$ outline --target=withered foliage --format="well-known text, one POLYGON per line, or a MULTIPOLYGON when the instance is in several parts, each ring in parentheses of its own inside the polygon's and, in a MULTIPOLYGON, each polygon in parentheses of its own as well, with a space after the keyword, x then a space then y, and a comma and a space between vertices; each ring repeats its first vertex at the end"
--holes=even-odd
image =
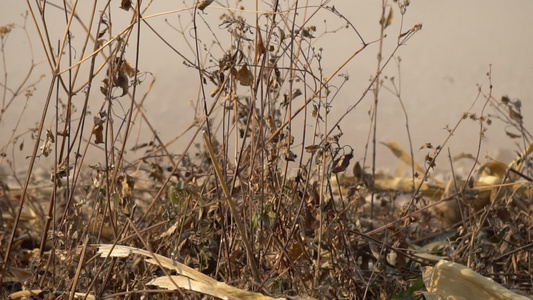
MULTIPOLYGON (((194 272, 202 285, 219 283, 258 293, 248 296, 226 293, 227 299, 311 299, 415 299, 417 291, 425 291, 422 269, 444 259, 457 262, 522 294, 531 293, 533 187, 531 183, 533 145, 521 111, 521 101, 504 97, 497 101, 491 94, 484 96, 494 114, 467 112, 458 119, 481 125, 480 139, 495 118, 505 123, 508 136, 521 139, 516 160, 509 162, 485 161, 477 155, 465 154, 457 157, 473 159, 475 170, 465 174, 450 172, 449 181, 441 182, 433 175, 443 163, 436 163, 444 146, 426 143, 418 149, 418 156, 406 152, 396 141, 382 142, 410 171, 411 176, 385 174, 373 171, 366 153, 357 152, 368 142, 348 140, 340 128, 351 124, 331 121, 330 114, 337 92, 349 79, 349 75, 324 74, 323 57, 326 50, 312 46, 323 36, 332 32, 313 24, 314 18, 296 23, 297 11, 275 6, 270 12, 256 11, 251 19, 244 18, 245 8, 223 10, 217 25, 229 35, 226 47, 218 54, 196 36, 199 20, 219 9, 210 1, 186 1, 192 20, 183 35, 196 51, 191 60, 179 53, 184 65, 201 80, 194 122, 185 132, 193 138, 180 141, 187 149, 177 155, 167 149, 172 142, 163 141, 157 131, 175 124, 156 122, 149 141, 132 138, 134 125, 153 127, 134 89, 152 89, 141 82, 148 76, 133 65, 131 31, 135 24, 149 24, 150 18, 139 20, 146 4, 126 1, 110 2, 132 16, 132 24, 114 37, 109 13, 103 10, 93 44, 104 63, 99 67, 89 59, 79 62, 90 64, 89 82, 73 87, 61 81, 56 87, 69 98, 64 112, 56 121, 62 128, 40 126, 34 131, 35 157, 54 158, 50 178, 30 169, 22 179, 10 180, 8 175, 0 176, 0 298, 19 295, 41 299, 76 297, 149 299, 203 299, 201 294, 173 287, 184 286, 194 272), (74 96, 85 96, 78 123, 72 122, 74 96), (115 243, 123 255, 100 255, 101 243, 110 251, 115 243), (102 105, 89 114, 89 95, 101 98, 102 105), (93 150, 101 156, 97 163, 85 163, 86 152, 93 150), (154 288, 154 281, 166 278, 167 291, 154 288), (212 93, 203 89, 211 84, 212 93)), ((322 4, 305 8, 333 15, 344 22, 337 30, 350 30, 363 44, 353 57, 370 45, 335 7, 322 4)), ((409 0, 384 7, 379 23, 383 31, 395 25, 394 9, 405 15, 409 0)), ((398 34, 398 47, 422 29, 421 24, 410 25, 408 30, 398 34)), ((0 36, 10 34, 11 27, 0 27, 0 36)), ((375 86, 372 82, 361 98, 375 86)))

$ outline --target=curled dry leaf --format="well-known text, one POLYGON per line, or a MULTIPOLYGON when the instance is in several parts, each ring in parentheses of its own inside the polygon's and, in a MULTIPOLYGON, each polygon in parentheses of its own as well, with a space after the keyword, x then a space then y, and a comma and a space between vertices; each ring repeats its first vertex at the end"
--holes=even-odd
POLYGON ((122 63, 121 68, 124 73, 129 77, 131 78, 135 76, 136 73, 138 73, 138 70, 132 67, 131 66, 125 59, 122 63))
POLYGON ((337 174, 337 173, 345 171, 346 169, 349 165, 350 161, 353 157, 353 151, 352 151, 348 154, 346 154, 342 156, 334 162, 332 170, 332 173, 337 174))
POLYGON ((48 157, 52 151, 52 145, 55 141, 53 133, 48 129, 47 130, 47 136, 45 141, 41 147, 40 146, 40 151, 43 156, 48 157))
POLYGON ((294 162, 297 157, 298 156, 294 153, 287 147, 288 148, 284 148, 283 151, 285 160, 288 161, 294 162))
POLYGON ((123 96, 127 94, 129 90, 129 81, 127 75, 121 70, 117 76, 114 81, 114 86, 119 87, 122 89, 122 93, 121 96, 123 96))
POLYGON ((309 145, 311 146, 306 146, 305 148, 306 152, 311 153, 315 153, 320 147, 320 145, 309 145))
POLYGON ((127 94, 129 90, 130 81, 129 78, 133 78, 139 71, 131 66, 126 60, 122 59, 116 59, 116 65, 109 71, 108 77, 102 80, 103 84, 100 88, 101 93, 108 96, 111 91, 113 87, 118 87, 122 89, 122 94, 119 96, 121 97, 127 94), (113 77, 110 81, 109 76, 113 77))

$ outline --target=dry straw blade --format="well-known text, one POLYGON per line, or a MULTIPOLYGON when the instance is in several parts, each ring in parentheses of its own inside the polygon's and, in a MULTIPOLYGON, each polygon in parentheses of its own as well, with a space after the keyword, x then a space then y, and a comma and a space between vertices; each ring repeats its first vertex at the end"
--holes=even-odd
POLYGON ((441 260, 433 267, 429 267, 423 268, 423 279, 428 291, 423 293, 426 299, 463 299, 468 300, 507 299, 527 300, 528 298, 515 293, 497 283, 483 276, 469 268, 463 265, 449 261, 441 260))
MULTIPOLYGON (((15 300, 16 299, 43 299, 45 299, 40 297, 45 297, 52 294, 59 295, 61 295, 65 292, 59 291, 50 292, 52 291, 35 290, 23 290, 25 291, 20 291, 13 293, 9 295, 9 299, 15 300)), ((76 292, 73 294, 74 299, 79 299, 94 300, 97 298, 94 296, 86 293, 76 292)), ((57 297, 61 299, 61 296, 57 297)))
POLYGON ((420 166, 420 165, 413 161, 412 157, 406 151, 401 148, 397 142, 392 141, 388 143, 381 143, 391 150, 393 154, 408 166, 414 166, 415 170, 420 173, 423 174, 425 173, 425 169, 420 166))
POLYGON ((98 252, 104 257, 126 257, 132 254, 137 254, 147 257, 146 262, 156 265, 160 264, 164 267, 176 271, 179 275, 167 277, 168 276, 156 278, 148 283, 162 288, 173 289, 180 288, 193 291, 223 299, 234 300, 248 299, 246 300, 280 300, 283 298, 273 298, 260 294, 239 289, 217 281, 206 275, 185 265, 163 256, 157 254, 153 254, 148 251, 132 247, 108 244, 98 244, 93 246, 98 247, 98 252))
POLYGON ((254 300, 270 300, 275 299, 261 294, 238 289, 217 281, 214 285, 207 284, 202 282, 198 282, 182 276, 170 276, 171 278, 164 276, 152 280, 147 284, 156 286, 160 288, 172 289, 176 289, 174 282, 181 288, 194 291, 222 299, 235 300, 247 299, 254 300))

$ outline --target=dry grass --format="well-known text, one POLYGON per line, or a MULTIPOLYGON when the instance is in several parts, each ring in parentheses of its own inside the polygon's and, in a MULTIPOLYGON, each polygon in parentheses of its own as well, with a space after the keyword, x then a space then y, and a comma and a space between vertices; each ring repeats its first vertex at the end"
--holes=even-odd
MULTIPOLYGON (((511 289, 524 294, 532 293, 532 233, 531 134, 524 126, 519 101, 494 97, 492 89, 480 90, 475 101, 484 102, 483 110, 462 115, 441 145, 425 144, 420 151, 427 151, 426 161, 420 166, 413 159, 413 147, 406 152, 393 142, 386 145, 411 169, 409 178, 376 173, 376 146, 379 142, 377 116, 381 92, 392 93, 402 103, 400 82, 382 73, 391 63, 401 66, 397 51, 423 27, 418 24, 403 24, 409 3, 381 1, 380 36, 369 40, 328 1, 287 1, 235 3, 185 1, 172 11, 150 13, 151 2, 122 1, 120 9, 131 14, 129 23, 115 22, 119 2, 107 2, 91 7, 92 14, 78 9, 78 1, 60 3, 28 1, 28 23, 39 31, 39 50, 46 54, 49 73, 32 81, 33 60, 26 79, 15 86, 8 86, 8 70, 4 67, 2 119, 14 101, 31 98, 38 81, 49 82, 42 117, 31 135, 34 146, 21 179, 12 153, 22 148, 19 137, 30 134, 15 130, 2 149, 0 244, 1 297, 22 290, 39 290, 43 299, 71 298, 90 293, 98 299, 121 298, 202 298, 199 294, 181 289, 173 291, 155 289, 149 282, 156 277, 172 275, 158 264, 138 257, 99 257, 94 244, 108 243, 145 249, 144 256, 155 253, 177 261, 227 285, 276 297, 309 296, 322 299, 383 298, 412 299, 416 291, 423 290, 421 267, 434 265, 442 257, 465 265, 511 289), (158 133, 161 127, 143 107, 156 86, 154 75, 138 66, 144 55, 142 41, 149 34, 174 55, 168 61, 178 61, 200 83, 196 101, 191 102, 195 112, 194 121, 173 138, 165 139, 158 133), (480 128, 479 145, 492 121, 505 123, 520 155, 515 162, 482 162, 480 152, 471 154, 470 172, 462 176, 451 171, 449 183, 438 181, 431 175, 454 133, 469 120, 480 128), (363 92, 337 120, 329 116, 332 104, 349 79, 343 68, 368 51, 378 51, 377 69, 363 92), (343 119, 358 108, 364 97, 374 99, 363 160, 354 162, 353 147, 343 142, 343 119), (325 36, 342 34, 358 41, 361 46, 337 66, 322 66, 327 50, 315 46, 325 36), (59 25, 45 17, 47 10, 63 11, 62 37, 58 45, 48 37, 59 25), (153 23, 178 14, 178 21, 163 23, 175 30, 172 37, 163 35, 153 23), (36 162, 54 162, 50 180, 38 175, 36 162), (341 21, 336 29, 319 29, 317 15, 341 21), (392 52, 383 53, 385 34, 397 36, 392 52), (400 22, 399 32, 390 31, 391 22, 400 22), (178 143, 182 150, 179 154, 171 149, 178 143), (213 22, 206 13, 220 18, 213 22)), ((2 51, 8 44, 7 36, 25 31, 26 26, 1 26, 2 51)), ((408 112, 404 111, 409 134, 408 112)))

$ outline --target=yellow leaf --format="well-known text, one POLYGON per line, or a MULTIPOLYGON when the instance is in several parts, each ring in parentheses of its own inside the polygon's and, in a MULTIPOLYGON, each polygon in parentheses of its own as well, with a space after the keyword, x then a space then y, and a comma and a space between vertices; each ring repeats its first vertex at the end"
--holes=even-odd
POLYGON ((517 294, 507 289, 494 281, 490 280, 471 269, 460 264, 448 261, 442 260, 433 267, 428 267, 423 270, 423 280, 428 292, 433 293, 441 297, 440 299, 470 299, 474 300, 479 299, 528 299, 528 298, 517 294))
MULTIPOLYGON (((412 160, 411 156, 404 151, 396 142, 392 141, 393 142, 385 143, 381 143, 390 149, 392 151, 394 155, 402 161, 409 166, 415 165, 414 166, 415 170, 421 173, 425 173, 425 169, 422 168, 422 167, 412 160)), ((431 147, 429 146, 425 146, 429 148, 431 147)))

